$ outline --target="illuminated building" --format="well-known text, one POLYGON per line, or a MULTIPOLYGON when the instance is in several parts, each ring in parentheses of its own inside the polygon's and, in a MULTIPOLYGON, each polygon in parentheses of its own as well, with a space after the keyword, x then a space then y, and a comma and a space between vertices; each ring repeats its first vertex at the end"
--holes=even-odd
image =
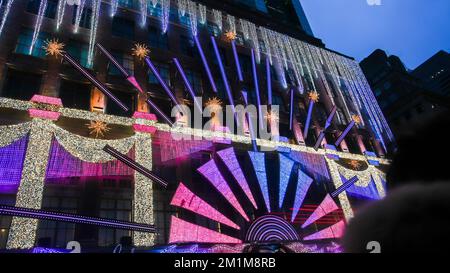
POLYGON ((17 217, 1 216, 0 247, 10 249, 40 247, 64 248, 69 241, 79 241, 84 249, 109 247, 121 242, 141 247, 185 241, 192 242, 230 243, 245 242, 245 238, 318 241, 337 240, 361 199, 376 199, 384 197, 384 171, 389 162, 385 158, 394 139, 356 60, 325 48, 321 41, 313 36, 298 3, 282 7, 271 1, 226 1, 219 6, 216 1, 157 0, 145 1, 82 1, 84 7, 58 5, 57 0, 33 0, 29 1, 8 1, 4 8, 4 26, 0 34, 1 135, 0 140, 1 204, 13 207, 33 209, 25 214, 19 210, 2 208, 17 217), (194 109, 192 93, 207 101, 216 97, 225 104, 280 105, 280 127, 275 141, 259 139, 252 142, 249 136, 183 127, 175 129, 178 133, 203 139, 175 140, 162 117, 169 116, 175 103, 183 103, 194 109), (169 182, 165 189, 102 151, 107 144, 169 182), (55 38, 65 45, 63 56, 45 56, 44 42, 55 38), (287 21, 276 14, 281 10, 297 15, 287 21), (106 89, 126 107, 120 107, 105 95, 106 89), (337 113, 326 127, 326 120, 335 105, 337 113), (313 148, 325 127, 324 137, 317 150, 313 148), (300 227, 312 214, 315 219, 306 228, 300 227), (259 236, 259 230, 270 230, 270 237, 259 236), (33 219, 50 213, 52 220, 33 219), (68 64, 68 55, 81 65, 68 64), (145 102, 149 98, 160 111, 145 102), (342 191, 333 198, 330 194, 338 189, 342 191), (313 212, 330 209, 326 215, 313 212), (149 232, 154 224, 158 235, 149 232), (146 45, 150 52, 137 45, 146 45), (284 226, 289 232, 279 232, 284 226), (82 69, 91 81, 81 74, 82 69), (340 138, 338 147, 332 146, 340 138), (264 153, 264 148, 274 149, 264 153))

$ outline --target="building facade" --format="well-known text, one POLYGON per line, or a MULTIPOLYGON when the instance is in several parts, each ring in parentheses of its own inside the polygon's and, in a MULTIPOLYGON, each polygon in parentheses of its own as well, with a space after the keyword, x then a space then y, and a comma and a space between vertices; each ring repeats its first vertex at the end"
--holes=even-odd
MULTIPOLYGON (((280 6, 278 1, 171 1, 83 0, 78 6, 55 0, 3 1, 0 31, 0 68, 2 139, 0 151, 2 167, 1 205, 100 218, 101 225, 72 221, 40 220, 15 216, 1 216, 0 247, 10 249, 40 246, 64 248, 68 241, 78 241, 86 248, 109 247, 121 242, 139 247, 180 242, 243 243, 258 220, 271 215, 295 230, 290 238, 315 241, 337 238, 361 200, 381 198, 384 194, 384 172, 388 162, 384 157, 390 153, 394 138, 363 74, 355 60, 326 48, 320 40, 314 37, 298 1, 280 6), (178 128, 184 135, 200 136, 200 139, 174 140, 169 127, 155 120, 155 109, 145 102, 149 97, 169 118, 174 102, 167 90, 174 93, 175 100, 195 109, 189 88, 204 102, 217 98, 223 105, 244 104, 279 106, 279 128, 270 131, 275 140, 262 140, 258 134, 253 151, 249 135, 238 136, 232 127, 224 137, 219 132, 191 129, 187 127, 178 128), (130 111, 125 112, 72 66, 59 57, 47 56, 48 43, 55 39, 64 45, 64 51, 110 90, 130 111), (111 145, 169 182, 168 187, 152 186, 151 181, 103 152, 104 145, 111 145), (156 226, 157 234, 140 231, 143 227, 126 229, 105 226, 104 218, 156 226), (135 49, 138 43, 149 49, 148 55, 157 73, 151 70, 135 49), (119 70, 95 44, 102 44, 125 71, 119 70), (140 93, 127 82, 123 74, 132 75, 145 93, 140 93), (314 212, 323 205, 334 208, 325 217, 314 212), (98 136, 92 130, 98 122, 108 125, 98 136), (300 207, 308 211, 300 217, 300 207), (305 193, 302 199, 296 198, 301 191, 305 193), (359 179, 347 185, 354 176, 359 179), (288 13, 300 16, 279 16, 288 13), (341 189, 334 197, 329 194, 341 189), (273 150, 263 153, 263 147, 273 150), (182 65, 179 69, 174 58, 182 65)), ((265 115, 259 110, 258 116, 265 120, 265 115)))

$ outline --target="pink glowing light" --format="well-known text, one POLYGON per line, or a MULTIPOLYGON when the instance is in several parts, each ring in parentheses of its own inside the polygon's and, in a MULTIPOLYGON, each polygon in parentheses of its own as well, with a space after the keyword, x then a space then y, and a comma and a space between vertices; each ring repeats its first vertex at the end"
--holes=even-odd
POLYGON ((237 211, 244 217, 247 222, 249 219, 232 191, 224 178, 221 174, 214 160, 210 160, 209 162, 197 169, 205 178, 209 180, 212 185, 220 192, 237 211))
POLYGON ((32 102, 39 103, 51 104, 52 105, 63 106, 62 102, 60 98, 49 97, 40 95, 33 95, 33 96, 30 101, 32 102))
POLYGON ((345 224, 344 220, 341 220, 341 221, 329 227, 310 235, 305 237, 304 240, 306 241, 315 240, 330 239, 337 238, 341 238, 344 232, 345 228, 345 224))
POLYGON ((198 214, 206 217, 210 219, 221 223, 239 230, 241 228, 233 222, 210 205, 191 191, 182 183, 180 183, 171 202, 171 205, 183 208, 189 210, 198 214))
POLYGON ((240 166, 235 153, 234 149, 232 147, 227 149, 217 152, 217 153, 221 159, 225 164, 232 174, 237 181, 241 188, 249 199, 254 207, 258 210, 258 207, 255 201, 247 181, 240 166))
POLYGON ((138 124, 134 124, 133 127, 133 129, 137 132, 142 132, 146 133, 153 134, 157 131, 157 128, 152 126, 142 125, 138 124))
POLYGON ((170 235, 169 239, 169 243, 193 242, 204 243, 223 243, 238 244, 243 242, 236 238, 228 236, 212 230, 190 223, 176 217, 172 215, 171 222, 170 235))
POLYGON ((127 76, 127 81, 135 87, 139 92, 144 94, 145 93, 141 86, 139 84, 134 76, 129 76, 128 78, 127 76))
POLYGON ((327 194, 323 201, 305 222, 302 226, 302 228, 304 228, 328 214, 339 209, 337 205, 333 199, 329 194, 327 194))
POLYGON ((150 113, 142 112, 134 112, 133 116, 131 116, 135 119, 143 119, 148 120, 157 121, 157 119, 155 115, 150 113))
POLYGON ((44 110, 34 109, 30 109, 28 110, 30 117, 37 118, 39 118, 51 120, 55 121, 58 120, 61 114, 62 113, 49 111, 44 110))

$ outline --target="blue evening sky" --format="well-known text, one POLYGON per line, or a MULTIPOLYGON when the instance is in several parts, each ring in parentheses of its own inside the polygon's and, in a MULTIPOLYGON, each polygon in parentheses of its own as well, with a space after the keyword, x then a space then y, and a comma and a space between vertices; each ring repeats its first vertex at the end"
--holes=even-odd
POLYGON ((360 61, 378 48, 385 50, 387 53, 399 56, 409 69, 413 69, 440 50, 450 51, 450 0, 300 0, 306 13, 315 36, 323 40, 327 47, 355 58, 360 61), (376 2, 381 1, 381 6, 371 6, 367 2, 376 2))

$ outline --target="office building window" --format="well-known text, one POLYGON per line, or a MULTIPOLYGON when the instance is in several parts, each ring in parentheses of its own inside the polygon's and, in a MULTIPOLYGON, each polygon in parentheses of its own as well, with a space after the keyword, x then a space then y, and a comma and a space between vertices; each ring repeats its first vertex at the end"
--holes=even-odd
POLYGON ((163 49, 167 50, 169 49, 168 38, 167 34, 162 34, 160 30, 155 27, 151 26, 150 28, 149 26, 149 42, 151 47, 163 49))
MULTIPOLYGON (((85 6, 83 9, 80 20, 79 25, 79 26, 83 28, 90 29, 91 27, 91 21, 92 13, 92 9, 89 8, 85 6)), ((76 15, 77 11, 79 8, 79 6, 77 6, 73 9, 72 24, 74 25, 76 21, 76 15)))
POLYGON ((134 7, 133 4, 133 0, 119 0, 118 3, 120 7, 126 8, 130 8, 130 9, 134 7))
MULTIPOLYGON (((168 84, 166 85, 170 85, 170 68, 168 64, 155 63, 155 65, 160 74, 162 79, 168 84)), ((151 84, 159 84, 159 82, 153 72, 149 70, 148 75, 148 82, 151 84)))
POLYGON ((113 18, 112 27, 112 35, 123 38, 133 40, 134 38, 134 31, 135 25, 134 27, 134 22, 120 17, 115 17, 113 18))
POLYGON ((27 101, 31 99, 34 94, 39 94, 42 77, 41 75, 37 74, 8 69, 5 81, 2 92, 2 96, 14 99, 18 99, 27 101))
POLYGON ((191 84, 191 85, 193 88, 196 95, 200 95, 203 93, 202 86, 202 79, 199 73, 195 72, 191 70, 186 70, 186 76, 191 84))
MULTIPOLYGON (((102 218, 119 220, 124 221, 131 221, 132 200, 127 199, 102 199, 100 203, 100 217, 102 218)), ((99 246, 111 246, 120 243, 124 237, 130 237, 132 232, 125 230, 114 229, 106 228, 99 228, 98 241, 99 246)))
POLYGON ((67 48, 67 53, 69 54, 76 60, 84 67, 89 68, 91 68, 89 64, 88 63, 88 52, 89 48, 88 44, 85 44, 78 41, 72 40, 68 43, 67 48))
POLYGON ((59 92, 59 96, 61 99, 64 107, 85 110, 90 110, 91 85, 87 84, 84 84, 66 80, 62 79, 59 92))
POLYGON ((45 41, 49 39, 50 37, 48 33, 40 32, 35 43, 32 51, 30 55, 30 51, 33 35, 33 31, 30 29, 23 29, 19 35, 15 50, 15 53, 29 55, 41 58, 44 58, 46 55, 45 49, 43 48, 45 44, 45 41))
POLYGON ((251 57, 247 55, 239 54, 238 53, 240 65, 243 73, 252 73, 252 68, 251 57))
POLYGON ((130 109, 127 113, 114 102, 108 99, 107 102, 106 113, 111 115, 124 116, 132 116, 130 115, 134 112, 135 102, 135 98, 136 98, 134 94, 115 90, 111 90, 112 93, 123 103, 130 109))
MULTIPOLYGON (((48 18, 55 19, 57 10, 58 0, 48 0, 47 2, 47 6, 44 13, 44 16, 48 18)), ((30 0, 27 5, 27 6, 26 10, 31 13, 36 14, 38 14, 41 1, 42 0, 30 0)))
MULTIPOLYGON (((115 58, 125 69, 128 73, 133 74, 134 74, 134 60, 132 56, 127 54, 125 54, 118 52, 112 52, 112 54, 115 58)), ((121 75, 121 73, 119 69, 111 63, 109 63, 109 73, 112 75, 121 75)))
POLYGON ((280 112, 281 111, 286 111, 286 110, 282 97, 277 94, 273 94, 272 97, 272 105, 279 105, 280 112))
POLYGON ((192 57, 194 57, 196 51, 194 49, 194 42, 192 38, 184 35, 181 35, 180 38, 180 52, 185 55, 192 57))

